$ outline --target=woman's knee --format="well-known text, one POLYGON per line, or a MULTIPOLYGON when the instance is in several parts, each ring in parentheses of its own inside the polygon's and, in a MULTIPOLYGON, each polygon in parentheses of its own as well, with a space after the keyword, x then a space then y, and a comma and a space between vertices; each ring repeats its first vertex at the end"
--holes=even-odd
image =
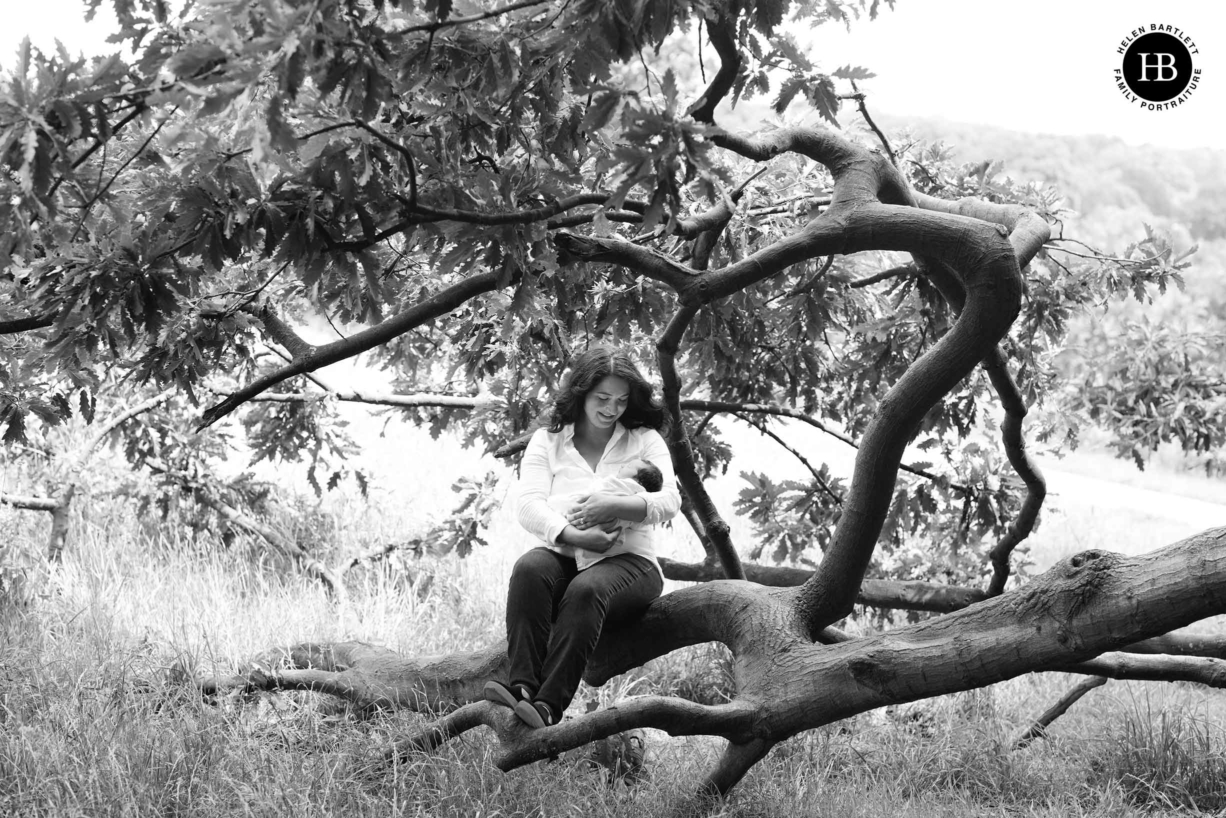
POLYGON ((512 569, 512 575, 523 575, 532 576, 551 575, 562 572, 558 557, 555 553, 547 549, 538 547, 527 551, 518 558, 512 569))
POLYGON ((603 608, 607 605, 608 589, 599 583, 593 582, 582 571, 568 586, 563 596, 563 604, 581 610, 589 610, 597 608, 603 608))

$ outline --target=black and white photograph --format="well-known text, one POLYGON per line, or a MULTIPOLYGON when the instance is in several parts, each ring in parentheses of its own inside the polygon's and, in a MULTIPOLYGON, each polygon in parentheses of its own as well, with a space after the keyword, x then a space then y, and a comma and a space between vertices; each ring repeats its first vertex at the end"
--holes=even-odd
POLYGON ((16 818, 298 816, 488 818, 1118 818, 1226 815, 1226 5, 1206 0, 1037 0, 1024 4, 921 0, 0 0, 0 736, 0 815, 16 818))

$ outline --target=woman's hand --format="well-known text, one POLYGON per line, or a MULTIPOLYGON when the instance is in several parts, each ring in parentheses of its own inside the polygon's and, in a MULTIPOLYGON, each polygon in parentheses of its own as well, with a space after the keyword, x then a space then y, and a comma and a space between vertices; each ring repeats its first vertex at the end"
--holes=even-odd
POLYGON ((582 529, 592 528, 617 519, 606 498, 611 499, 614 495, 595 493, 581 498, 567 511, 566 516, 568 522, 577 528, 582 529))
POLYGON ((595 493, 582 498, 566 512, 567 522, 580 529, 601 526, 619 520, 634 522, 640 521, 646 513, 646 501, 639 497, 607 493, 595 493))
POLYGON ((598 527, 579 529, 572 525, 568 525, 563 531, 559 539, 563 543, 585 550, 598 553, 602 553, 610 549, 618 539, 618 533, 616 525, 610 530, 603 530, 598 527))

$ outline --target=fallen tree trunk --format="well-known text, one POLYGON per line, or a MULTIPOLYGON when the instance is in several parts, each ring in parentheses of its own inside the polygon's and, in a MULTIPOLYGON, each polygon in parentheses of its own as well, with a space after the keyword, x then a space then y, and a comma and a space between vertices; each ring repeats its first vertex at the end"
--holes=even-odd
POLYGON ((504 671, 505 645, 471 653, 417 660, 361 643, 299 646, 278 657, 292 666, 281 670, 262 663, 234 677, 200 682, 206 692, 236 688, 310 690, 338 695, 361 707, 448 708, 463 704, 421 734, 401 741, 396 751, 429 748, 478 725, 492 726, 502 741, 496 764, 505 771, 632 728, 651 727, 676 735, 712 734, 729 740, 728 752, 708 777, 706 789, 723 794, 774 744, 801 732, 880 707, 982 687, 1033 671, 1075 671, 1116 678, 1188 679, 1226 687, 1226 663, 1213 659, 1103 654, 1226 611, 1226 528, 1211 530, 1146 555, 1130 557, 1092 550, 1062 561, 1024 587, 943 616, 884 633, 828 644, 814 644, 792 610, 795 589, 768 588, 742 581, 714 581, 675 591, 655 601, 638 623, 604 634, 585 678, 594 685, 682 646, 718 640, 732 649, 736 698, 725 705, 707 706, 672 697, 644 696, 541 730, 527 730, 504 710, 477 700, 483 681, 504 671))

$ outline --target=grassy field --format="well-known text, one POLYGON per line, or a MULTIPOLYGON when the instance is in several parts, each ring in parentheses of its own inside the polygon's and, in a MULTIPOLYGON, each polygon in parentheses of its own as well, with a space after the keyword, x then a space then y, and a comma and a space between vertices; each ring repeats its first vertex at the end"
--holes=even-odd
MULTIPOLYGON (((0 602, 0 816, 438 815, 443 816, 633 816, 683 809, 695 783, 720 750, 716 740, 649 735, 649 779, 634 787, 610 786, 578 756, 503 774, 492 765, 492 738, 482 731, 394 767, 379 761, 389 740, 423 723, 423 716, 401 713, 363 719, 331 700, 309 694, 237 696, 206 703, 184 679, 192 673, 229 672, 257 652, 303 640, 363 639, 417 655, 480 647, 502 632, 504 582, 517 549, 510 521, 496 519, 490 546, 466 560, 443 558, 413 565, 417 573, 357 571, 350 605, 338 609, 316 584, 248 552, 134 517, 129 504, 85 497, 65 564, 48 574, 28 555, 46 536, 44 516, 0 510, 0 562, 10 566, 6 595, 0 602), (18 563, 27 567, 25 585, 13 584, 18 563)), ((1196 686, 1112 682, 1092 692, 1052 727, 1050 737, 1017 751, 1011 739, 1078 680, 1058 673, 1023 677, 988 689, 871 713, 788 741, 757 766, 716 814, 726 816, 1111 816, 1226 811, 1226 695, 1196 686)), ((375 492, 370 503, 340 498, 331 509, 343 524, 316 533, 337 558, 377 543, 418 533, 452 503, 449 482, 459 473, 481 473, 477 455, 457 450, 442 458, 428 439, 409 437, 381 447, 377 466, 401 474, 399 486, 375 492)), ((1110 528, 1093 510, 1067 499, 1048 516, 1039 544, 1046 554, 1095 547, 1138 552, 1167 542, 1144 510, 1112 511, 1110 528)), ((651 692, 726 694, 725 659, 717 649, 704 646, 673 654, 598 690, 582 689, 575 708, 651 692)), ((1215 499, 1216 486, 1196 483, 1199 499, 1215 499)), ((674 546, 683 556, 696 546, 680 539, 674 546)), ((1148 477, 1169 488, 1171 474, 1148 477)))

